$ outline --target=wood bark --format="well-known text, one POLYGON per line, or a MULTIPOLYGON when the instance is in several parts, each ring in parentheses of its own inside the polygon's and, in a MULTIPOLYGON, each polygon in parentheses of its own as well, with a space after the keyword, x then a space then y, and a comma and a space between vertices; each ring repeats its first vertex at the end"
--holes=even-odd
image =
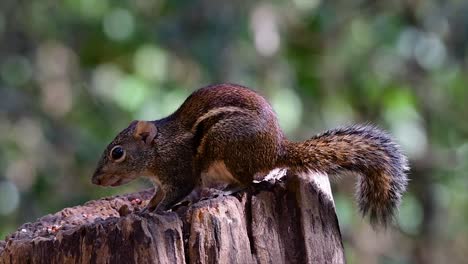
POLYGON ((187 208, 181 207, 175 212, 142 214, 136 213, 152 195, 152 190, 91 201, 83 205, 64 209, 57 213, 45 216, 32 223, 26 223, 0 243, 0 264, 21 263, 344 263, 343 246, 328 179, 324 175, 314 174, 306 175, 287 175, 280 181, 268 187, 253 188, 232 196, 224 196, 201 201, 187 208))

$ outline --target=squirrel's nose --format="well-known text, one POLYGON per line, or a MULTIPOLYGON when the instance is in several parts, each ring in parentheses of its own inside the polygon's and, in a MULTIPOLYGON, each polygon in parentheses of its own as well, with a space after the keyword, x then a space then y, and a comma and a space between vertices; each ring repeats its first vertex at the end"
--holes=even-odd
POLYGON ((99 178, 95 177, 92 178, 92 183, 98 185, 102 184, 101 183, 101 180, 99 178))
POLYGON ((92 177, 92 183, 97 185, 101 185, 101 178, 103 178, 99 176, 101 176, 101 169, 97 168, 92 177))

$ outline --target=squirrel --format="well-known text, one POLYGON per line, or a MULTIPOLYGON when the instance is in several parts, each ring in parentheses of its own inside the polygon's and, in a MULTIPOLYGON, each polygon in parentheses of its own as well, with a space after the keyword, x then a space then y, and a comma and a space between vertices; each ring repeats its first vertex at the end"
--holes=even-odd
POLYGON ((274 168, 286 168, 294 172, 315 171, 329 175, 349 172, 359 175, 357 189, 357 197, 359 209, 363 216, 369 215, 371 222, 386 225, 395 215, 408 181, 406 174, 409 168, 407 159, 398 146, 387 133, 369 125, 357 125, 330 130, 302 142, 289 141, 280 128, 275 112, 265 98, 249 88, 232 84, 219 84, 205 87, 193 92, 173 114, 159 120, 151 121, 134 121, 116 136, 103 153, 92 178, 94 184, 105 186, 117 186, 127 183, 140 176, 147 176, 159 187, 145 209, 153 212, 168 210, 198 186, 204 186, 219 182, 231 186, 250 186, 257 175, 265 175, 274 168))

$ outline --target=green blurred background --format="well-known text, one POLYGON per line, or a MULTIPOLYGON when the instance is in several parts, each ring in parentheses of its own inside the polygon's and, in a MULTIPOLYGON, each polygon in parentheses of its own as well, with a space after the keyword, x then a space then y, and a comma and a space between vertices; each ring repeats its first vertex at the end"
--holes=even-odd
POLYGON ((404 198, 397 225, 394 229, 373 231, 366 220, 360 219, 353 197, 355 179, 348 177, 332 185, 348 263, 460 263, 468 259, 468 161, 468 86, 468 1, 442 1, 379 1, 359 0, 339 1, 303 0, 270 2, 214 0, 183 1, 109 0, 22 1, 1 0, 0 8, 0 238, 14 231, 20 224, 73 205, 104 196, 142 189, 148 182, 140 181, 114 189, 92 186, 90 177, 102 150, 118 131, 134 119, 157 119, 172 113, 195 88, 218 82, 232 82, 252 87, 266 96, 273 105, 288 136, 293 139, 305 139, 325 129, 353 123, 372 122, 390 131, 409 155, 412 168, 409 192, 404 198))

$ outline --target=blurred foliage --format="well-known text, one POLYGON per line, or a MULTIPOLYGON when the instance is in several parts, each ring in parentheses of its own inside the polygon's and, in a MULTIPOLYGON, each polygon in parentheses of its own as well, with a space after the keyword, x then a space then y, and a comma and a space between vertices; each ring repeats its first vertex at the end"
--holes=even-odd
POLYGON ((4 236, 26 221, 94 198, 142 189, 142 180, 113 190, 90 185, 90 177, 101 151, 117 132, 134 119, 158 119, 172 112, 195 88, 218 82, 234 82, 254 88, 270 99, 288 136, 295 139, 304 139, 324 129, 352 123, 371 122, 389 130, 401 144, 410 157, 412 165, 410 191, 404 198, 397 226, 392 230, 373 232, 365 220, 359 219, 353 197, 354 178, 344 178, 333 186, 348 263, 442 263, 449 259, 451 263, 460 263, 468 259, 468 181, 466 174, 468 167, 467 77, 468 69, 468 2, 452 0, 442 1, 371 1, 361 0, 339 1, 303 0, 270 2, 213 0, 181 1, 152 0, 114 1, 107 0, 25 1, 1 0, 0 8, 0 236, 4 236))

